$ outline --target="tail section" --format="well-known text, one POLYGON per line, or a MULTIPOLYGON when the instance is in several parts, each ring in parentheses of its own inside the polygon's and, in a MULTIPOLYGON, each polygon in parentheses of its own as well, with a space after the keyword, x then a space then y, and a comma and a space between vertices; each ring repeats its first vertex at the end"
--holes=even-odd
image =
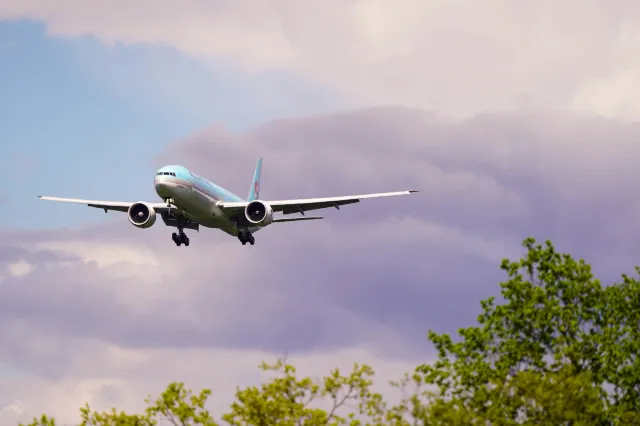
POLYGON ((262 157, 260 157, 257 162, 252 182, 247 201, 251 201, 255 200, 259 198, 260 184, 262 164, 262 157))

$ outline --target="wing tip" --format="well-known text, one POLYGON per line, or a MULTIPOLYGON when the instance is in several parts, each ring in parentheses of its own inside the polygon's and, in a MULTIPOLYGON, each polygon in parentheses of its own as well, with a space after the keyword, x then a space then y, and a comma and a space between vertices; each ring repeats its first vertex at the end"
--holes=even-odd
POLYGON ((408 190, 409 193, 417 193, 421 191, 418 190, 408 190))

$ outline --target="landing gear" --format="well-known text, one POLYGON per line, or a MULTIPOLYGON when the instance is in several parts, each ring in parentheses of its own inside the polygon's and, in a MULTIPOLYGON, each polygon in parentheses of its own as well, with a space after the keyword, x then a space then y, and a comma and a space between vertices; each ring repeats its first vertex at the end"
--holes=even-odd
POLYGON ((255 239, 252 234, 246 227, 240 226, 236 217, 232 217, 230 220, 239 231, 237 236, 242 245, 246 245, 246 243, 250 243, 251 245, 255 245, 255 239))
MULTIPOLYGON (((188 222, 187 218, 181 217, 180 218, 176 218, 177 224, 178 233, 172 233, 172 239, 177 246, 184 244, 185 246, 189 246, 189 239, 184 232, 184 228, 188 222)), ((173 202, 170 198, 166 203, 173 202)))
POLYGON ((173 233, 172 235, 172 239, 177 246, 184 244, 185 246, 189 246, 189 239, 185 233, 184 234, 183 230, 179 230, 179 233, 173 233))
POLYGON ((242 244, 242 245, 246 245, 247 242, 254 246, 255 242, 255 239, 251 233, 247 231, 246 231, 239 233, 238 238, 242 244))

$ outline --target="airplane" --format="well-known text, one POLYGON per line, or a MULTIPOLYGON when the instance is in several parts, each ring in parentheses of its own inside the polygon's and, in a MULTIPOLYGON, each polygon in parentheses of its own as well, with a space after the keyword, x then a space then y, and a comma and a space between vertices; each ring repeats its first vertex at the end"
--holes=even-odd
POLYGON ((154 179, 155 191, 165 203, 135 202, 119 202, 39 196, 42 200, 81 204, 102 209, 107 213, 109 210, 127 212, 130 223, 138 228, 145 229, 154 225, 159 214, 166 226, 177 228, 178 232, 171 235, 176 246, 189 246, 189 239, 183 229, 199 230, 200 226, 217 229, 238 238, 243 245, 255 245, 254 233, 273 223, 323 219, 323 217, 305 217, 307 211, 333 207, 339 210, 342 205, 357 203, 364 199, 403 195, 419 192, 415 190, 336 197, 264 201, 259 199, 262 164, 262 156, 257 162, 248 196, 245 200, 180 165, 167 165, 157 171, 154 179), (278 211, 284 215, 299 213, 304 217, 278 218, 273 215, 278 211))

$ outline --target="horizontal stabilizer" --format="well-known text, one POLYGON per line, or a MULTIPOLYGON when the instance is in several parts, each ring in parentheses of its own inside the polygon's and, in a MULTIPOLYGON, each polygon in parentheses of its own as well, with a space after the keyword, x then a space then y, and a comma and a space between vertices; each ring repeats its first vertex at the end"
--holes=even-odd
POLYGON ((312 220, 316 220, 323 219, 323 217, 299 217, 295 218, 289 218, 273 219, 273 222, 288 222, 297 221, 312 220))

